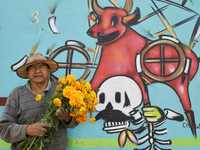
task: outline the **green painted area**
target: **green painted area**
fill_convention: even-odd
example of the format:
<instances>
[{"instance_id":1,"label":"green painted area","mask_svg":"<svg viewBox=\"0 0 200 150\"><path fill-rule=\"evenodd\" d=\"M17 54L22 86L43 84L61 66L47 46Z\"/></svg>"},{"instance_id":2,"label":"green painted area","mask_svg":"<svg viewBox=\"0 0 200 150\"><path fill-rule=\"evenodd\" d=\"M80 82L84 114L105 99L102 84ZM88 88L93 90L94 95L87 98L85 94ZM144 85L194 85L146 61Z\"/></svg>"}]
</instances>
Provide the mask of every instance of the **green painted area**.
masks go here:
<instances>
[{"instance_id":1,"label":"green painted area","mask_svg":"<svg viewBox=\"0 0 200 150\"><path fill-rule=\"evenodd\" d=\"M12 144L4 142L1 138L0 140L0 148L10 148L10 145Z\"/></svg>"},{"instance_id":2,"label":"green painted area","mask_svg":"<svg viewBox=\"0 0 200 150\"><path fill-rule=\"evenodd\" d=\"M108 147L119 147L118 143L118 139L108 138L100 138L96 139L98 138L93 139L87 138L89 139L85 138L80 138L76 139L69 139L69 143L68 147L71 148L92 148L99 147L97 148ZM127 140L125 147L135 147L137 146L131 143Z\"/></svg>"},{"instance_id":3,"label":"green painted area","mask_svg":"<svg viewBox=\"0 0 200 150\"><path fill-rule=\"evenodd\" d=\"M198 138L172 138L172 143L173 147L185 147L196 146L200 146L200 137L196 137Z\"/></svg>"},{"instance_id":4,"label":"green painted area","mask_svg":"<svg viewBox=\"0 0 200 150\"><path fill-rule=\"evenodd\" d=\"M71 138L70 140L69 138L69 143L68 147L71 148L92 148L99 147L97 148L106 147L119 147L118 142L118 140L117 139L109 138L102 138L96 139L98 138L93 139L89 138ZM0 140L0 149L3 148L10 148L10 143L8 143L4 142L1 138ZM131 143L127 140L125 147L135 147L137 146Z\"/></svg>"},{"instance_id":5,"label":"green painted area","mask_svg":"<svg viewBox=\"0 0 200 150\"><path fill-rule=\"evenodd\" d=\"M69 138L69 143L68 147L71 148L94 148L111 147L119 147L118 142L118 140L114 138L79 138L71 138L70 140ZM173 147L185 147L200 146L200 137L196 137L198 138L172 138L172 143ZM4 141L0 139L0 149L3 148L10 148L10 144L5 142ZM127 140L125 147L135 147L137 146L131 143L131 142Z\"/></svg>"}]
</instances>

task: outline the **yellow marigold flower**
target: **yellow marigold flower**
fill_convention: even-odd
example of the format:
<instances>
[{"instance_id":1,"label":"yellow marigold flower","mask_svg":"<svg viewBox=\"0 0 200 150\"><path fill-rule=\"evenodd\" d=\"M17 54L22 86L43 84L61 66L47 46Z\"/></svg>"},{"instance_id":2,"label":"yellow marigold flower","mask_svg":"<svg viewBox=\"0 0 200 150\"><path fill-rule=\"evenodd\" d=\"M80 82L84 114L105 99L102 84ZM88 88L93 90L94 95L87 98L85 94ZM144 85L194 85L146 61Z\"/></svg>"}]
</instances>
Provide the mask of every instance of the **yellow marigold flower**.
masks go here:
<instances>
[{"instance_id":1,"label":"yellow marigold flower","mask_svg":"<svg viewBox=\"0 0 200 150\"><path fill-rule=\"evenodd\" d=\"M56 87L56 89L57 91L60 87L58 84Z\"/></svg>"},{"instance_id":2,"label":"yellow marigold flower","mask_svg":"<svg viewBox=\"0 0 200 150\"><path fill-rule=\"evenodd\" d=\"M61 83L62 79L63 78L59 78L58 81L59 82Z\"/></svg>"},{"instance_id":3,"label":"yellow marigold flower","mask_svg":"<svg viewBox=\"0 0 200 150\"><path fill-rule=\"evenodd\" d=\"M97 98L95 98L94 103L94 105L97 105L99 103Z\"/></svg>"},{"instance_id":4,"label":"yellow marigold flower","mask_svg":"<svg viewBox=\"0 0 200 150\"><path fill-rule=\"evenodd\" d=\"M87 116L76 116L75 119L78 124L82 124L85 123L88 118Z\"/></svg>"},{"instance_id":5,"label":"yellow marigold flower","mask_svg":"<svg viewBox=\"0 0 200 150\"><path fill-rule=\"evenodd\" d=\"M74 86L76 90L81 90L81 86L80 82L76 81L75 84L75 86Z\"/></svg>"},{"instance_id":6,"label":"yellow marigold flower","mask_svg":"<svg viewBox=\"0 0 200 150\"><path fill-rule=\"evenodd\" d=\"M62 103L60 99L59 98L55 98L54 100L54 104L59 107L63 104Z\"/></svg>"},{"instance_id":7,"label":"yellow marigold flower","mask_svg":"<svg viewBox=\"0 0 200 150\"><path fill-rule=\"evenodd\" d=\"M87 115L87 111L83 112L81 112L79 111L78 115L81 116L86 116Z\"/></svg>"},{"instance_id":8,"label":"yellow marigold flower","mask_svg":"<svg viewBox=\"0 0 200 150\"><path fill-rule=\"evenodd\" d=\"M86 103L82 100L84 99L80 99L78 102L77 108L78 107L86 107Z\"/></svg>"},{"instance_id":9,"label":"yellow marigold flower","mask_svg":"<svg viewBox=\"0 0 200 150\"><path fill-rule=\"evenodd\" d=\"M80 111L83 112L87 111L86 110L86 108L85 107L81 107Z\"/></svg>"},{"instance_id":10,"label":"yellow marigold flower","mask_svg":"<svg viewBox=\"0 0 200 150\"><path fill-rule=\"evenodd\" d=\"M67 84L68 80L66 79L62 79L61 83L63 84Z\"/></svg>"},{"instance_id":11,"label":"yellow marigold flower","mask_svg":"<svg viewBox=\"0 0 200 150\"><path fill-rule=\"evenodd\" d=\"M74 87L66 86L65 90L64 88L63 91L63 96L69 99L71 96L72 95L76 92L75 88Z\"/></svg>"},{"instance_id":12,"label":"yellow marigold flower","mask_svg":"<svg viewBox=\"0 0 200 150\"><path fill-rule=\"evenodd\" d=\"M91 89L91 84L87 82L86 86L86 90L89 91L91 91L92 87Z\"/></svg>"},{"instance_id":13,"label":"yellow marigold flower","mask_svg":"<svg viewBox=\"0 0 200 150\"><path fill-rule=\"evenodd\" d=\"M94 106L93 102L91 101L93 100L88 100L87 103L87 107L90 109L92 109Z\"/></svg>"},{"instance_id":14,"label":"yellow marigold flower","mask_svg":"<svg viewBox=\"0 0 200 150\"><path fill-rule=\"evenodd\" d=\"M80 83L81 81L82 91L84 90L89 91L91 91L92 87L91 89L91 84L86 81L82 79L81 78Z\"/></svg>"},{"instance_id":15,"label":"yellow marigold flower","mask_svg":"<svg viewBox=\"0 0 200 150\"><path fill-rule=\"evenodd\" d=\"M71 81L76 81L75 76L73 75L68 74L66 78Z\"/></svg>"},{"instance_id":16,"label":"yellow marigold flower","mask_svg":"<svg viewBox=\"0 0 200 150\"><path fill-rule=\"evenodd\" d=\"M84 105L84 100L83 102L84 97L83 93L80 91L75 91L75 92L71 94L69 98L70 100L69 99L69 104L72 106L80 107L80 105Z\"/></svg>"},{"instance_id":17,"label":"yellow marigold flower","mask_svg":"<svg viewBox=\"0 0 200 150\"><path fill-rule=\"evenodd\" d=\"M62 86L62 84L67 84L68 80L64 78L59 78L58 80Z\"/></svg>"},{"instance_id":18,"label":"yellow marigold flower","mask_svg":"<svg viewBox=\"0 0 200 150\"><path fill-rule=\"evenodd\" d=\"M95 118L90 118L90 123L93 123L97 120Z\"/></svg>"},{"instance_id":19,"label":"yellow marigold flower","mask_svg":"<svg viewBox=\"0 0 200 150\"><path fill-rule=\"evenodd\" d=\"M92 113L94 113L96 109L95 108L93 105L90 109Z\"/></svg>"},{"instance_id":20,"label":"yellow marigold flower","mask_svg":"<svg viewBox=\"0 0 200 150\"><path fill-rule=\"evenodd\" d=\"M75 108L71 113L70 111L70 116L74 117L78 115L77 112L77 108Z\"/></svg>"},{"instance_id":21,"label":"yellow marigold flower","mask_svg":"<svg viewBox=\"0 0 200 150\"><path fill-rule=\"evenodd\" d=\"M96 93L93 91L91 91L90 94L92 97L96 97Z\"/></svg>"},{"instance_id":22,"label":"yellow marigold flower","mask_svg":"<svg viewBox=\"0 0 200 150\"><path fill-rule=\"evenodd\" d=\"M38 94L35 99L37 100L35 101L40 101L42 97L40 94Z\"/></svg>"},{"instance_id":23,"label":"yellow marigold flower","mask_svg":"<svg viewBox=\"0 0 200 150\"><path fill-rule=\"evenodd\" d=\"M72 75L68 74L66 78L68 81L70 85L71 83L71 86L75 86L76 84L76 80L74 75Z\"/></svg>"},{"instance_id":24,"label":"yellow marigold flower","mask_svg":"<svg viewBox=\"0 0 200 150\"><path fill-rule=\"evenodd\" d=\"M86 107L81 107L81 109L79 111L79 115L81 116L85 116L87 114L87 110Z\"/></svg>"}]
</instances>

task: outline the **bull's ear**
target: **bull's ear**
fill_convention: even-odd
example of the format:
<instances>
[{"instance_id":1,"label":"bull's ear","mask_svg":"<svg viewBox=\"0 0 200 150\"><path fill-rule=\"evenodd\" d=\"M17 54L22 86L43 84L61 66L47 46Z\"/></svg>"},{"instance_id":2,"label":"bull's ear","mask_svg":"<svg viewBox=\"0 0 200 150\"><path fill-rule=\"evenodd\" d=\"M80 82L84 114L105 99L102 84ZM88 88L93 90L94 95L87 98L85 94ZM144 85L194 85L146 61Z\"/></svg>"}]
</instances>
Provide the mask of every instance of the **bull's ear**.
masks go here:
<instances>
[{"instance_id":1,"label":"bull's ear","mask_svg":"<svg viewBox=\"0 0 200 150\"><path fill-rule=\"evenodd\" d=\"M123 17L122 20L122 24L126 26L131 26L137 24L138 24L138 20L140 19L140 9L137 7L135 11L131 14Z\"/></svg>"},{"instance_id":2,"label":"bull's ear","mask_svg":"<svg viewBox=\"0 0 200 150\"><path fill-rule=\"evenodd\" d=\"M94 12L90 12L90 15L89 15L92 20L95 21L96 20L96 16L95 16Z\"/></svg>"},{"instance_id":3,"label":"bull's ear","mask_svg":"<svg viewBox=\"0 0 200 150\"><path fill-rule=\"evenodd\" d=\"M89 27L91 27L96 19L96 17L94 13L95 12L90 12L90 16L89 14L88 19Z\"/></svg>"}]
</instances>

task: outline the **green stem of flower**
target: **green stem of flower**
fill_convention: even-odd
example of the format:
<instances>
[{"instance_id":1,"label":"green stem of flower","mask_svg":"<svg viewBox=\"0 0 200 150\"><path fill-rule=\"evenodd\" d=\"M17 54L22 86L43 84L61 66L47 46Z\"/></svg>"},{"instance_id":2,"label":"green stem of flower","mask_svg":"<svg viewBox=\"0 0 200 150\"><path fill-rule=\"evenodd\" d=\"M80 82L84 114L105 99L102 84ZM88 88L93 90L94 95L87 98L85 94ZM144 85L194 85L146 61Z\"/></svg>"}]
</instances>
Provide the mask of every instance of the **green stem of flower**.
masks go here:
<instances>
[{"instance_id":1,"label":"green stem of flower","mask_svg":"<svg viewBox=\"0 0 200 150\"><path fill-rule=\"evenodd\" d=\"M40 137L35 141L36 142L32 144L35 144L42 138Z\"/></svg>"},{"instance_id":2,"label":"green stem of flower","mask_svg":"<svg viewBox=\"0 0 200 150\"><path fill-rule=\"evenodd\" d=\"M20 148L26 141L27 143L27 139L22 142L20 142L17 148Z\"/></svg>"},{"instance_id":3,"label":"green stem of flower","mask_svg":"<svg viewBox=\"0 0 200 150\"><path fill-rule=\"evenodd\" d=\"M32 124L33 124L35 119L37 115L35 113L33 120L32 119Z\"/></svg>"},{"instance_id":4,"label":"green stem of flower","mask_svg":"<svg viewBox=\"0 0 200 150\"><path fill-rule=\"evenodd\" d=\"M92 118L92 114L91 110L89 110L90 116L90 118Z\"/></svg>"},{"instance_id":5,"label":"green stem of flower","mask_svg":"<svg viewBox=\"0 0 200 150\"><path fill-rule=\"evenodd\" d=\"M26 150L29 145L30 141L33 141L31 140L35 137L31 137L27 139L29 140L28 141L24 148L21 150Z\"/></svg>"},{"instance_id":6,"label":"green stem of flower","mask_svg":"<svg viewBox=\"0 0 200 150\"><path fill-rule=\"evenodd\" d=\"M37 137L34 137L30 145L27 150L29 150L33 144Z\"/></svg>"}]
</instances>

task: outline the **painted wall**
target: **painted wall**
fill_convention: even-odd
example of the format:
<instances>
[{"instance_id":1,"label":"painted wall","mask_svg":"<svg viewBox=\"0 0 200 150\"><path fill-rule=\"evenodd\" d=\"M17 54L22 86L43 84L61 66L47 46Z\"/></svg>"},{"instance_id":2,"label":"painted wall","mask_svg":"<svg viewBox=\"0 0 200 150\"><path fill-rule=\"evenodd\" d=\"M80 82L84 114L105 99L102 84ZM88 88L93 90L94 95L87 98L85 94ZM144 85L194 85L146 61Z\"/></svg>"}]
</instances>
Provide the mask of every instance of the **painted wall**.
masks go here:
<instances>
[{"instance_id":1,"label":"painted wall","mask_svg":"<svg viewBox=\"0 0 200 150\"><path fill-rule=\"evenodd\" d=\"M172 120L169 116L162 125L158 127L154 126L156 130L167 129L167 133L163 135L155 135L154 142L152 146L156 145L165 149L170 148L174 150L196 150L200 148L200 114L199 110L200 104L199 100L200 96L199 92L200 74L196 57L200 57L200 46L198 42L199 26L198 20L200 11L198 7L200 2L196 0L173 0L169 1L161 0L134 0L133 7L129 14L132 14L137 6L140 10L141 19L138 22L134 21L132 26L128 23L124 26L120 26L118 30L125 27L129 36L125 39L125 34L118 39L104 45L99 38L99 50L97 50L97 39L91 37L86 33L89 29L93 30L93 33L98 32L110 33L115 30L115 25L108 30L105 25L104 31L100 23L91 28L92 24L90 19L95 16L87 17L93 10L91 9L90 0L50 0L46 1L34 0L0 0L0 42L1 48L0 53L1 69L0 100L0 116L4 108L6 98L14 87L26 84L26 80L19 78L16 74L15 70L25 55L29 56L32 49L37 45L36 51L51 59L58 61L60 68L52 77L62 77L69 73L74 74L77 79L83 77L88 81L92 81L92 85L95 90L99 89L98 95L100 101L101 93L108 92L109 100L101 101L97 107L97 111L94 115L99 115L99 120L92 124L88 121L74 129L69 129L69 150L89 150L87 149L96 150L102 149L113 150L121 149L119 143L123 143L123 137L125 137L123 150L133 149L137 147L131 140L131 135L135 135L138 139L149 134L148 129L138 134L134 132L128 132L129 130L134 131L144 124L145 127L148 126L145 122L135 125L129 120L127 125L120 131L116 131L117 125L110 125L113 127L108 129L109 123L106 127L104 123L109 120L108 116L115 119L120 122L120 116L116 117L118 113L107 111L103 114L101 113L106 107L110 103L113 109L121 111L128 116L131 110L138 110L142 113L142 108L144 104L150 101L152 106L158 107L162 110L169 110L179 117L183 116L185 120L179 121ZM113 99L112 94L120 90L125 91L130 101L125 108L122 99L118 102ZM99 0L98 5L103 8L120 6L123 8L125 4L125 0L120 0L112 1L115 5L111 4L108 0ZM192 132L185 111L194 111L193 127L197 129ZM112 24L108 14L101 18L102 23ZM0 139L0 149L5 150L9 149L9 145ZM153 60L154 56L159 59L159 63L146 63L146 60ZM158 144L160 140L167 140L166 142L172 141L172 144L168 145ZM68 51L73 50L72 61L67 60ZM144 148L151 145L148 141L138 146L138 148ZM171 37L165 41L162 41L158 35L166 35ZM140 56L139 58L144 60L136 63L136 50ZM166 52L162 56L159 50L166 46ZM102 53L102 49L113 52L108 54ZM193 56L187 47L188 45L194 53ZM104 37L103 40L111 40L112 36L108 38ZM188 91L190 99L185 98ZM139 62L141 66L138 71L137 66ZM127 72L127 68L131 66L130 72ZM194 75L193 80L186 81ZM133 33L137 33L136 37L132 37ZM164 72L160 69L163 64ZM148 89L145 95L146 84ZM155 46L150 43L157 42ZM186 102L191 102L191 109L188 103ZM146 44L150 46L145 49ZM62 64L65 68L61 69ZM167 53L171 55L166 57ZM153 84L156 80L158 83ZM73 46L75 42L76 47Z\"/></svg>"}]
</instances>

